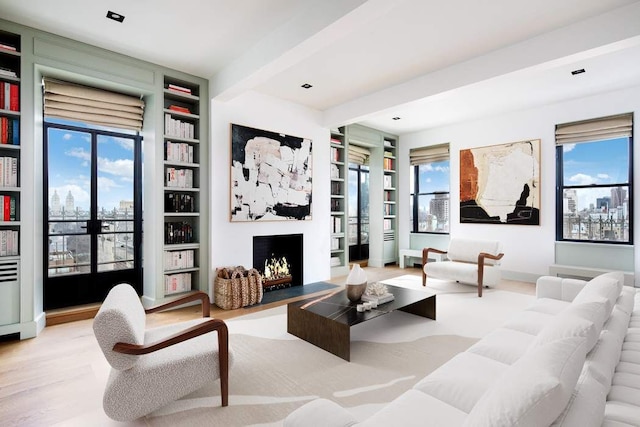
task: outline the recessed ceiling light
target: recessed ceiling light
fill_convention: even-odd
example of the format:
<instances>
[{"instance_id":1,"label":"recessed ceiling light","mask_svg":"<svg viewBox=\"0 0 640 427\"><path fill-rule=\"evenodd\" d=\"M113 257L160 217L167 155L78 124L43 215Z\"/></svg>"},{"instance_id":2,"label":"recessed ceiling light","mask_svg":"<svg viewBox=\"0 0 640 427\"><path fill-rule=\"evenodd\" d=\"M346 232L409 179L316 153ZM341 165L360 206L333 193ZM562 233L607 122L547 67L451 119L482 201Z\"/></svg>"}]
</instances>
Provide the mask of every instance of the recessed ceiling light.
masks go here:
<instances>
[{"instance_id":1,"label":"recessed ceiling light","mask_svg":"<svg viewBox=\"0 0 640 427\"><path fill-rule=\"evenodd\" d=\"M399 120L402 118L395 116L397 117L393 117L392 120Z\"/></svg>"},{"instance_id":2,"label":"recessed ceiling light","mask_svg":"<svg viewBox=\"0 0 640 427\"><path fill-rule=\"evenodd\" d=\"M571 71L572 76L573 75L576 75L581 74L586 72L585 69L578 69Z\"/></svg>"},{"instance_id":3,"label":"recessed ceiling light","mask_svg":"<svg viewBox=\"0 0 640 427\"><path fill-rule=\"evenodd\" d=\"M309 89L313 87L311 84L307 83L304 84L300 86L305 89Z\"/></svg>"},{"instance_id":4,"label":"recessed ceiling light","mask_svg":"<svg viewBox=\"0 0 640 427\"><path fill-rule=\"evenodd\" d=\"M119 14L112 11L108 11L106 17L113 20L121 23L124 21L125 17L124 15Z\"/></svg>"}]
</instances>

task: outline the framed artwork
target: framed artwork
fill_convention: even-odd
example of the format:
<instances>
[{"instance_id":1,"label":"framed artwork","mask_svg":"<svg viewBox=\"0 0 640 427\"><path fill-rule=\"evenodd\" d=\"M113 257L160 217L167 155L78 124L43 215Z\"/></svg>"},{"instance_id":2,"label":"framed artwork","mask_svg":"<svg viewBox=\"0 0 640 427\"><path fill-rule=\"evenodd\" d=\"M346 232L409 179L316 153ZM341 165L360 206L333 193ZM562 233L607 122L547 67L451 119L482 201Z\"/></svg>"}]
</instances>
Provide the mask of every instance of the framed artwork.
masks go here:
<instances>
[{"instance_id":1,"label":"framed artwork","mask_svg":"<svg viewBox=\"0 0 640 427\"><path fill-rule=\"evenodd\" d=\"M312 140L233 124L231 128L231 221L300 220L311 219L312 184Z\"/></svg>"},{"instance_id":2,"label":"framed artwork","mask_svg":"<svg viewBox=\"0 0 640 427\"><path fill-rule=\"evenodd\" d=\"M460 150L460 223L482 223L540 225L540 139Z\"/></svg>"}]
</instances>

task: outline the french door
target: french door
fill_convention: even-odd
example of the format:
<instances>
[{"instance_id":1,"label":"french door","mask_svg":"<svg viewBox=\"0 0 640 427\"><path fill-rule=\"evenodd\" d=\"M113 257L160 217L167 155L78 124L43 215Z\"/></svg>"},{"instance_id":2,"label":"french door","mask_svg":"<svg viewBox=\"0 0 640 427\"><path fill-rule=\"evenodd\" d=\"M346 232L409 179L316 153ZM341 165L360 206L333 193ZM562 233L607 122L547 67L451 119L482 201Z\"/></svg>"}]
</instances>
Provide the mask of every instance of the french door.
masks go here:
<instances>
[{"instance_id":1,"label":"french door","mask_svg":"<svg viewBox=\"0 0 640 427\"><path fill-rule=\"evenodd\" d=\"M45 259L44 308L49 309L101 302L112 287L121 282L129 283L142 293L142 265L141 261L142 231L141 138L140 134L121 133L63 123L46 121L44 127L44 228L45 232L44 253Z\"/></svg>"},{"instance_id":2,"label":"french door","mask_svg":"<svg viewBox=\"0 0 640 427\"><path fill-rule=\"evenodd\" d=\"M349 260L366 260L369 256L369 171L367 166L362 165L350 164L348 175L348 198L349 202L348 211L348 218L349 230L348 234L349 248Z\"/></svg>"}]
</instances>

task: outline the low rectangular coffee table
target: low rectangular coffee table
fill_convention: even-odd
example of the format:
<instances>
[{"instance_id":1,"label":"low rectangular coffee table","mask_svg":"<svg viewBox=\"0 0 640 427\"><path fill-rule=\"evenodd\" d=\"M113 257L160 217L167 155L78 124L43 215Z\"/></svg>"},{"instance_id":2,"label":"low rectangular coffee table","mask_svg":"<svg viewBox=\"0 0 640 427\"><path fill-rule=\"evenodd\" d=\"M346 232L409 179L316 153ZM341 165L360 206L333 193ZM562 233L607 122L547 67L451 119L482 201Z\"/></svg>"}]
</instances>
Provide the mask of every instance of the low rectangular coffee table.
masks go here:
<instances>
[{"instance_id":1,"label":"low rectangular coffee table","mask_svg":"<svg viewBox=\"0 0 640 427\"><path fill-rule=\"evenodd\" d=\"M395 300L380 305L376 308L363 312L358 312L356 308L357 302L349 301L345 290L338 291L322 296L289 303L287 313L287 331L292 334L348 361L350 360L350 333L351 327L394 311L399 310L427 318L436 320L436 294L428 291L419 291L395 286L387 285L388 291L394 295Z\"/></svg>"}]
</instances>

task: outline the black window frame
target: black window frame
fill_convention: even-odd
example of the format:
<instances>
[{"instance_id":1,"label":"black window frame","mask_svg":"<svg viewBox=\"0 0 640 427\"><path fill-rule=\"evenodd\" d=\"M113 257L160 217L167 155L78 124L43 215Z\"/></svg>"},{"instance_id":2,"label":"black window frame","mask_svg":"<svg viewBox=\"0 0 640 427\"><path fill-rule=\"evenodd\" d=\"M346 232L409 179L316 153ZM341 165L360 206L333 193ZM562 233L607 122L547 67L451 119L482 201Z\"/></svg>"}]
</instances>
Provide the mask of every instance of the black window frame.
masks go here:
<instances>
[{"instance_id":1,"label":"black window frame","mask_svg":"<svg viewBox=\"0 0 640 427\"><path fill-rule=\"evenodd\" d=\"M418 231L418 204L419 196L440 195L445 194L449 195L449 201L451 200L450 195L450 184L449 187L449 191L434 191L420 192L419 177L419 166L429 163L422 163L420 164L412 165L409 167L413 169L414 184L410 196L412 203L412 228L411 233L422 234L449 235L451 226L450 221L450 213L449 216L449 231L445 232L433 231ZM451 203L449 206L449 212L451 212ZM450 167L450 158L447 159Z\"/></svg>"},{"instance_id":2,"label":"black window frame","mask_svg":"<svg viewBox=\"0 0 640 427\"><path fill-rule=\"evenodd\" d=\"M588 184L590 185L565 185L564 180L564 156L563 145L560 144L556 145L556 241L561 242L570 242L623 245L633 245L634 226L633 215L633 136L629 136L627 141L628 145L628 183ZM576 239L569 239L564 237L564 191L571 189L613 188L614 187L628 187L628 199L629 237L628 241L610 240ZM620 138L608 138L603 140L593 141L576 142L576 144L586 144L611 140Z\"/></svg>"}]
</instances>

